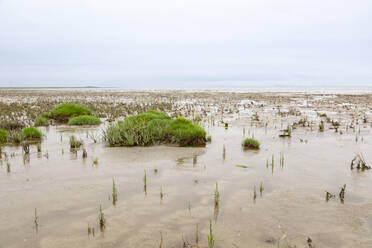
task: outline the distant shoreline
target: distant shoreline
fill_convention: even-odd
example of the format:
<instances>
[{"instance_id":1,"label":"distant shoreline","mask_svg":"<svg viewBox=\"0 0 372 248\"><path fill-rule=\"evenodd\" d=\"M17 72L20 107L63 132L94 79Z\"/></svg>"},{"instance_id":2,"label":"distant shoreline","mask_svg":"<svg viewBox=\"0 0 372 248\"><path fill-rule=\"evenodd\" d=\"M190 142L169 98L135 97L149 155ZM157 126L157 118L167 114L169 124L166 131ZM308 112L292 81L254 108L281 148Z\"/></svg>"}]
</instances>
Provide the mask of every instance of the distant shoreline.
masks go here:
<instances>
[{"instance_id":1,"label":"distant shoreline","mask_svg":"<svg viewBox=\"0 0 372 248\"><path fill-rule=\"evenodd\" d=\"M64 87L44 86L40 87L34 86L22 86L16 87L18 86L6 87L1 87L0 85L0 89L71 89L86 89L93 88L91 89L108 88L114 88L112 87L104 87L90 86L86 86L68 87Z\"/></svg>"},{"instance_id":2,"label":"distant shoreline","mask_svg":"<svg viewBox=\"0 0 372 248\"><path fill-rule=\"evenodd\" d=\"M36 90L45 91L51 90L62 91L72 91L76 90L87 91L92 90L92 91L123 92L195 92L207 92L211 93L213 92L240 93L252 93L283 94L322 94L333 95L340 94L342 95L349 94L353 95L358 94L372 94L372 86L366 86L354 87L350 86L342 87L316 87L318 86L308 87L303 86L297 87L280 87L276 86L272 87L258 87L236 88L221 88L164 88L131 88L109 87L83 86L81 87L0 87L0 90L25 91L29 90L32 91L38 91Z\"/></svg>"}]
</instances>

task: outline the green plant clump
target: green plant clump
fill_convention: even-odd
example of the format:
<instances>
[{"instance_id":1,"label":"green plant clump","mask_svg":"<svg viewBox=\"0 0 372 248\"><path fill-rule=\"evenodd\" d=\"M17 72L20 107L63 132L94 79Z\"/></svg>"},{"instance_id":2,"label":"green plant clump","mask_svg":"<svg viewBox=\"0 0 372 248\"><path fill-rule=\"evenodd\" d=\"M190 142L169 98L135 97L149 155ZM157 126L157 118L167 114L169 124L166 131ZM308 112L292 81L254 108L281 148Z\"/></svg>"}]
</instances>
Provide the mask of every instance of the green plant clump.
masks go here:
<instances>
[{"instance_id":1,"label":"green plant clump","mask_svg":"<svg viewBox=\"0 0 372 248\"><path fill-rule=\"evenodd\" d=\"M124 121L120 121L109 126L104 133L104 136L111 146L145 146L164 143L176 144L183 146L205 145L206 141L206 133L204 129L197 124L193 123L183 117L179 117L176 119L172 119L164 113L156 111L149 111L126 118Z\"/></svg>"},{"instance_id":2,"label":"green plant clump","mask_svg":"<svg viewBox=\"0 0 372 248\"><path fill-rule=\"evenodd\" d=\"M80 140L76 139L74 135L72 135L69 140L70 146L71 149L75 149L80 148L83 143L82 140Z\"/></svg>"},{"instance_id":3,"label":"green plant clump","mask_svg":"<svg viewBox=\"0 0 372 248\"><path fill-rule=\"evenodd\" d=\"M258 149L260 148L260 144L256 139L252 138L246 138L245 140L244 138L243 144L242 144L244 148L249 149Z\"/></svg>"},{"instance_id":4,"label":"green plant clump","mask_svg":"<svg viewBox=\"0 0 372 248\"><path fill-rule=\"evenodd\" d=\"M23 140L37 140L41 139L43 133L36 128L31 126L29 127L23 128L21 132L21 136Z\"/></svg>"},{"instance_id":5,"label":"green plant clump","mask_svg":"<svg viewBox=\"0 0 372 248\"><path fill-rule=\"evenodd\" d=\"M63 103L54 108L49 114L48 116L59 121L67 121L70 117L74 117L84 115L90 115L93 113L86 106L70 103Z\"/></svg>"},{"instance_id":6,"label":"green plant clump","mask_svg":"<svg viewBox=\"0 0 372 248\"><path fill-rule=\"evenodd\" d=\"M4 143L8 141L10 137L10 135L8 131L4 129L0 129L0 143Z\"/></svg>"},{"instance_id":7,"label":"green plant clump","mask_svg":"<svg viewBox=\"0 0 372 248\"><path fill-rule=\"evenodd\" d=\"M87 115L84 115L75 117L69 119L68 124L69 125L97 125L101 123L101 121L98 117Z\"/></svg>"},{"instance_id":8,"label":"green plant clump","mask_svg":"<svg viewBox=\"0 0 372 248\"><path fill-rule=\"evenodd\" d=\"M47 118L43 117L36 117L34 121L34 125L37 126L49 126L49 122Z\"/></svg>"}]
</instances>

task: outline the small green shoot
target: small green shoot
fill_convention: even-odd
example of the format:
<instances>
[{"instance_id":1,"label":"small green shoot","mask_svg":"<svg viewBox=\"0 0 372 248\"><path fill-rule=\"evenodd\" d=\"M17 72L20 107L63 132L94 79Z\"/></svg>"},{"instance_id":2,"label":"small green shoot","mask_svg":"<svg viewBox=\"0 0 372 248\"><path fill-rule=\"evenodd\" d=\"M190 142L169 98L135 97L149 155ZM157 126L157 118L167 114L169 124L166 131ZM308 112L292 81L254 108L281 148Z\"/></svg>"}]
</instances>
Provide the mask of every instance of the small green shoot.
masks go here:
<instances>
[{"instance_id":1,"label":"small green shoot","mask_svg":"<svg viewBox=\"0 0 372 248\"><path fill-rule=\"evenodd\" d=\"M113 180L113 187L112 192L113 190L112 195L113 206L114 205L116 205L117 197L117 191L114 179Z\"/></svg>"},{"instance_id":2,"label":"small green shoot","mask_svg":"<svg viewBox=\"0 0 372 248\"><path fill-rule=\"evenodd\" d=\"M212 227L212 222L210 219L210 223L209 230L210 231L208 237L208 248L214 248L215 241L214 239Z\"/></svg>"},{"instance_id":3,"label":"small green shoot","mask_svg":"<svg viewBox=\"0 0 372 248\"><path fill-rule=\"evenodd\" d=\"M195 242L198 246L199 240L199 231L198 224L196 224L196 231L195 236L196 234L195 238Z\"/></svg>"},{"instance_id":4,"label":"small green shoot","mask_svg":"<svg viewBox=\"0 0 372 248\"><path fill-rule=\"evenodd\" d=\"M256 200L257 196L256 187L254 184L254 186L253 199Z\"/></svg>"},{"instance_id":5,"label":"small green shoot","mask_svg":"<svg viewBox=\"0 0 372 248\"><path fill-rule=\"evenodd\" d=\"M319 125L319 130L320 132L324 132L325 126L324 127L324 122L322 119Z\"/></svg>"},{"instance_id":6,"label":"small green shoot","mask_svg":"<svg viewBox=\"0 0 372 248\"><path fill-rule=\"evenodd\" d=\"M39 223L38 222L39 219L37 214L37 210L35 207L34 215L34 219L35 227L38 227Z\"/></svg>"},{"instance_id":7,"label":"small green shoot","mask_svg":"<svg viewBox=\"0 0 372 248\"><path fill-rule=\"evenodd\" d=\"M218 184L216 181L216 186L214 195L214 199L215 207L218 207L219 206L220 194L218 188Z\"/></svg>"},{"instance_id":8,"label":"small green shoot","mask_svg":"<svg viewBox=\"0 0 372 248\"><path fill-rule=\"evenodd\" d=\"M283 153L280 153L280 165L283 169L284 165L284 157Z\"/></svg>"},{"instance_id":9,"label":"small green shoot","mask_svg":"<svg viewBox=\"0 0 372 248\"><path fill-rule=\"evenodd\" d=\"M340 198L341 203L344 203L345 194L346 184L344 184L344 185L341 189L339 193L339 200Z\"/></svg>"},{"instance_id":10,"label":"small green shoot","mask_svg":"<svg viewBox=\"0 0 372 248\"><path fill-rule=\"evenodd\" d=\"M106 221L106 220L104 216L104 214L102 210L102 206L100 204L100 208L98 217L100 228L100 229L102 232L105 227Z\"/></svg>"},{"instance_id":11,"label":"small green shoot","mask_svg":"<svg viewBox=\"0 0 372 248\"><path fill-rule=\"evenodd\" d=\"M224 160L225 160L226 154L226 149L224 144L223 146L223 155L222 155Z\"/></svg>"},{"instance_id":12,"label":"small green shoot","mask_svg":"<svg viewBox=\"0 0 372 248\"><path fill-rule=\"evenodd\" d=\"M147 179L146 170L144 170L144 178L143 176L144 190L146 194L147 191Z\"/></svg>"},{"instance_id":13,"label":"small green shoot","mask_svg":"<svg viewBox=\"0 0 372 248\"><path fill-rule=\"evenodd\" d=\"M263 190L264 190L263 186L263 182L261 182L260 185L260 196L262 197Z\"/></svg>"},{"instance_id":14,"label":"small green shoot","mask_svg":"<svg viewBox=\"0 0 372 248\"><path fill-rule=\"evenodd\" d=\"M195 166L197 163L197 156L195 153L193 156L193 165Z\"/></svg>"}]
</instances>

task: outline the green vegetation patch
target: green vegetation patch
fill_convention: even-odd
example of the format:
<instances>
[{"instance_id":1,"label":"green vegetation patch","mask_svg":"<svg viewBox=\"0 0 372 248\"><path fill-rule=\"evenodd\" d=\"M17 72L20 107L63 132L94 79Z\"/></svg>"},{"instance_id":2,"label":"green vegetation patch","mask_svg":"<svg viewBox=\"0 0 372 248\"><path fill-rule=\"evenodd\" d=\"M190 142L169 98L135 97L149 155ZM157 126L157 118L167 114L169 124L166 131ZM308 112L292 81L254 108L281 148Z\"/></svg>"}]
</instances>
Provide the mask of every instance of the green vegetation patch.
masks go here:
<instances>
[{"instance_id":1,"label":"green vegetation patch","mask_svg":"<svg viewBox=\"0 0 372 248\"><path fill-rule=\"evenodd\" d=\"M71 149L75 149L80 148L83 143L82 140L80 140L76 139L74 135L72 135L69 140L70 146Z\"/></svg>"},{"instance_id":2,"label":"green vegetation patch","mask_svg":"<svg viewBox=\"0 0 372 248\"><path fill-rule=\"evenodd\" d=\"M70 118L68 122L68 125L97 125L101 123L101 121L98 117L87 115L81 115L83 116L78 116Z\"/></svg>"},{"instance_id":3,"label":"green vegetation patch","mask_svg":"<svg viewBox=\"0 0 372 248\"><path fill-rule=\"evenodd\" d=\"M206 141L206 133L204 129L197 124L195 124L183 117L180 117L176 119L172 119L164 113L156 111L148 111L143 113L126 118L124 121L120 121L109 126L104 133L105 138L111 146L145 146L164 143L177 144L181 146L188 146L205 145Z\"/></svg>"},{"instance_id":4,"label":"green vegetation patch","mask_svg":"<svg viewBox=\"0 0 372 248\"><path fill-rule=\"evenodd\" d=\"M10 137L10 135L8 131L4 129L0 129L0 143L4 143L8 141Z\"/></svg>"},{"instance_id":5,"label":"green vegetation patch","mask_svg":"<svg viewBox=\"0 0 372 248\"><path fill-rule=\"evenodd\" d=\"M243 144L242 144L244 148L249 149L258 149L260 148L260 144L256 139L252 138L247 138L243 140Z\"/></svg>"},{"instance_id":6,"label":"green vegetation patch","mask_svg":"<svg viewBox=\"0 0 372 248\"><path fill-rule=\"evenodd\" d=\"M74 117L84 115L90 115L93 113L86 107L87 106L70 103L63 103L54 108L48 115L51 118L55 119L59 121L64 121L66 122L70 117Z\"/></svg>"},{"instance_id":7,"label":"green vegetation patch","mask_svg":"<svg viewBox=\"0 0 372 248\"><path fill-rule=\"evenodd\" d=\"M40 132L37 128L30 126L32 127L27 127L22 129L21 134L22 139L25 140L37 140L41 139L42 135L41 130Z\"/></svg>"},{"instance_id":8,"label":"green vegetation patch","mask_svg":"<svg viewBox=\"0 0 372 248\"><path fill-rule=\"evenodd\" d=\"M43 117L36 117L34 121L34 125L37 126L49 126L49 122L47 118Z\"/></svg>"},{"instance_id":9,"label":"green vegetation patch","mask_svg":"<svg viewBox=\"0 0 372 248\"><path fill-rule=\"evenodd\" d=\"M183 117L179 117L175 120L172 120L169 127L167 131L170 135L171 139L171 143L176 143L181 145L182 146L190 146L202 144L205 144L206 140L206 133L204 129L198 125L197 124L193 124L190 120L188 120Z\"/></svg>"}]
</instances>

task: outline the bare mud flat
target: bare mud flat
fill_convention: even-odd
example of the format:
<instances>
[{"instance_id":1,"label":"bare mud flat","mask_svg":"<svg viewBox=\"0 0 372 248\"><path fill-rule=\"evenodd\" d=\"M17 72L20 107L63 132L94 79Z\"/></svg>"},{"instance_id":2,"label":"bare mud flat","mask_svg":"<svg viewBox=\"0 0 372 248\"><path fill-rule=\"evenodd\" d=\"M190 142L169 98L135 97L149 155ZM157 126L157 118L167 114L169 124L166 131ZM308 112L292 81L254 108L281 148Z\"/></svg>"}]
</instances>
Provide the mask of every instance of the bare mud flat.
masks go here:
<instances>
[{"instance_id":1,"label":"bare mud flat","mask_svg":"<svg viewBox=\"0 0 372 248\"><path fill-rule=\"evenodd\" d=\"M35 116L61 102L74 102L89 105L104 123L94 127L73 127L65 125L54 125L39 128L44 134L41 145L41 152L32 144L30 156L24 156L21 146L3 146L0 168L0 248L38 247L42 248L87 247L207 247L211 221L215 243L214 247L222 248L231 247L372 247L372 170L350 169L350 163L356 154L362 154L369 165L372 165L372 94L335 94L331 93L265 92L253 93L200 91L134 91L93 89L89 90L32 90L0 89L0 119L4 120L10 117L31 124ZM204 147L177 147L164 145L147 147L108 147L101 134L109 122L150 109L161 110L172 116L182 115L191 119L198 116L200 123L213 140ZM88 157L82 159L82 149L70 153L69 138L72 134L83 140ZM243 150L241 143L245 137L253 137L261 143L260 150ZM105 228L101 231L98 220L100 204L106 220ZM115 205L112 201L113 179L119 196ZM292 127L290 137L278 137L288 125ZM215 206L214 197L217 182L220 196L219 205ZM339 191L346 184L344 201L339 199ZM326 201L326 191L336 196ZM145 191L143 178L146 171L147 185ZM35 207L37 211L37 225L35 225ZM95 232L88 234L88 226ZM319 130L322 122L325 129ZM92 163L98 157L98 164ZM93 141L92 135L98 139Z\"/></svg>"}]
</instances>

